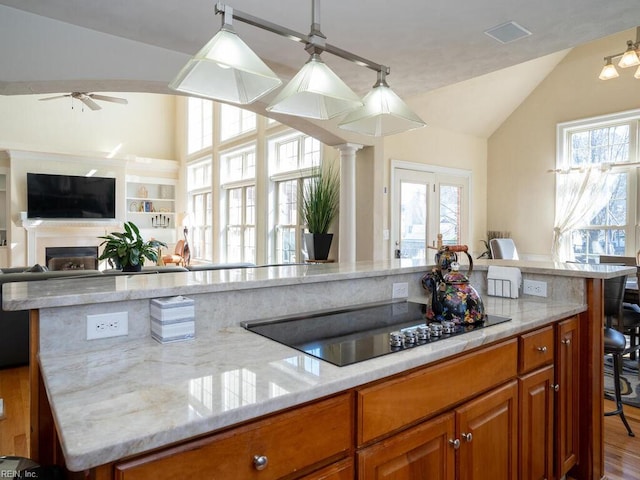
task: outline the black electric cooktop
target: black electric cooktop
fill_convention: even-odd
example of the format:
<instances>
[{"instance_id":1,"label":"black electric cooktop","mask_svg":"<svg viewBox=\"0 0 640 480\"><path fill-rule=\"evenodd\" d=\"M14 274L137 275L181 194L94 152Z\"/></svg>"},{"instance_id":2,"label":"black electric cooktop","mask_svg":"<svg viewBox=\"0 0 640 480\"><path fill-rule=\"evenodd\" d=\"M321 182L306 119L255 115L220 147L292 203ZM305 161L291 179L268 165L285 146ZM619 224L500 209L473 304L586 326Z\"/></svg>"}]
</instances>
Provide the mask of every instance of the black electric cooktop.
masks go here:
<instances>
[{"instance_id":1,"label":"black electric cooktop","mask_svg":"<svg viewBox=\"0 0 640 480\"><path fill-rule=\"evenodd\" d=\"M251 331L338 366L344 366L395 352L413 348L474 331L511 320L510 318L488 314L483 322L472 325L457 325L442 323L428 323L425 317L426 305L410 301L361 306L299 316L287 317L263 321L242 322L242 326Z\"/></svg>"}]
</instances>

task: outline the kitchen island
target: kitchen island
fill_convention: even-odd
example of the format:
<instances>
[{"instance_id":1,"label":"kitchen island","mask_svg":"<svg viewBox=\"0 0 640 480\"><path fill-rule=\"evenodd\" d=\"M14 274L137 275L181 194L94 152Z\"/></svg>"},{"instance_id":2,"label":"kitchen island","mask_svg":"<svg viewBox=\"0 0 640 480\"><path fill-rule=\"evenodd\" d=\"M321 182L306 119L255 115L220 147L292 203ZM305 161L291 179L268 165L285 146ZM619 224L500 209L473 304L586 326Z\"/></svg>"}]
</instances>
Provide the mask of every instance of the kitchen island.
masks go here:
<instances>
[{"instance_id":1,"label":"kitchen island","mask_svg":"<svg viewBox=\"0 0 640 480\"><path fill-rule=\"evenodd\" d=\"M334 264L179 273L7 284L3 291L5 309L32 309L32 457L42 463L64 463L70 471L89 472L96 478L130 478L124 472L142 456L201 439L210 434L245 428L249 422L346 395L346 404L353 405L353 398L384 379L397 379L431 365L436 367L462 355L476 353L575 316L580 323L580 431L579 460L574 467L577 478L601 478L603 473L602 444L602 280L636 271L632 267L569 265L526 262L499 262L521 268L524 277L548 282L548 298L524 296L516 300L484 296L487 263L477 264L470 281L483 294L488 312L513 318L510 322L345 367L337 367L242 329L240 322L391 299L393 283L408 283L409 299L425 300L419 281L429 266L398 261L376 263ZM149 299L183 295L195 300L196 335L194 340L161 345L150 337ZM128 315L128 336L86 341L86 315L124 312ZM387 434L375 435L317 462L323 468L329 460L348 460L362 447ZM352 408L358 412L365 408L362 403ZM58 442L64 458L56 455Z\"/></svg>"}]
</instances>

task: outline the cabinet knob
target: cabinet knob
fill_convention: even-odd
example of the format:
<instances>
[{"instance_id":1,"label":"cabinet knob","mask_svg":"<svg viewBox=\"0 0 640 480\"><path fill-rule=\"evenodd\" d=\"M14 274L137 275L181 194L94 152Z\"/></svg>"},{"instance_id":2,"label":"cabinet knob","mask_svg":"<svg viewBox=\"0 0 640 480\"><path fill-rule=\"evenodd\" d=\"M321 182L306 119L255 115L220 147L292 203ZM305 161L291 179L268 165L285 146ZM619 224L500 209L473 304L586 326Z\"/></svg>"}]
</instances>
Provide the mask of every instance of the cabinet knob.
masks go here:
<instances>
[{"instance_id":1,"label":"cabinet knob","mask_svg":"<svg viewBox=\"0 0 640 480\"><path fill-rule=\"evenodd\" d=\"M553 391L558 392L560 388L559 384L551 384L550 387Z\"/></svg>"},{"instance_id":2,"label":"cabinet knob","mask_svg":"<svg viewBox=\"0 0 640 480\"><path fill-rule=\"evenodd\" d=\"M267 467L268 463L268 459L267 456L261 455L255 455L253 459L254 468L257 470L263 470Z\"/></svg>"},{"instance_id":3,"label":"cabinet knob","mask_svg":"<svg viewBox=\"0 0 640 480\"><path fill-rule=\"evenodd\" d=\"M458 439L453 439L455 440L449 439L449 443L453 446L453 448L457 450L458 449L460 448L460 440Z\"/></svg>"},{"instance_id":4,"label":"cabinet knob","mask_svg":"<svg viewBox=\"0 0 640 480\"><path fill-rule=\"evenodd\" d=\"M471 442L473 438L472 433L461 433L461 437L467 442Z\"/></svg>"},{"instance_id":5,"label":"cabinet knob","mask_svg":"<svg viewBox=\"0 0 640 480\"><path fill-rule=\"evenodd\" d=\"M547 347L545 346L540 346L542 347L538 347L537 350L542 353L546 353L547 351Z\"/></svg>"},{"instance_id":6,"label":"cabinet knob","mask_svg":"<svg viewBox=\"0 0 640 480\"><path fill-rule=\"evenodd\" d=\"M571 339L569 338L564 338L562 341L563 344L568 345L571 343Z\"/></svg>"}]
</instances>

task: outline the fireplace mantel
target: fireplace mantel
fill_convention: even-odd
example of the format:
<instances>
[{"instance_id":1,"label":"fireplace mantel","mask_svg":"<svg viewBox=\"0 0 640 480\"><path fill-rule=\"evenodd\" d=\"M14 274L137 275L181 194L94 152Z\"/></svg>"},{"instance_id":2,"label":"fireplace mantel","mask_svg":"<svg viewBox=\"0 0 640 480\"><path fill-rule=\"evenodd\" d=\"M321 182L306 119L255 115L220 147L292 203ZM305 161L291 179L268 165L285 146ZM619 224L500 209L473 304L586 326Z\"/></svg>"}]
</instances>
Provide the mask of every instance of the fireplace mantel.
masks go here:
<instances>
[{"instance_id":1,"label":"fireplace mantel","mask_svg":"<svg viewBox=\"0 0 640 480\"><path fill-rule=\"evenodd\" d=\"M27 265L38 263L42 265L46 264L45 253L45 248L50 247L79 246L98 246L101 242L100 236L106 235L114 230L119 230L123 229L123 223L115 219L103 220L84 219L80 220L59 219L23 219L22 226L27 232Z\"/></svg>"}]
</instances>

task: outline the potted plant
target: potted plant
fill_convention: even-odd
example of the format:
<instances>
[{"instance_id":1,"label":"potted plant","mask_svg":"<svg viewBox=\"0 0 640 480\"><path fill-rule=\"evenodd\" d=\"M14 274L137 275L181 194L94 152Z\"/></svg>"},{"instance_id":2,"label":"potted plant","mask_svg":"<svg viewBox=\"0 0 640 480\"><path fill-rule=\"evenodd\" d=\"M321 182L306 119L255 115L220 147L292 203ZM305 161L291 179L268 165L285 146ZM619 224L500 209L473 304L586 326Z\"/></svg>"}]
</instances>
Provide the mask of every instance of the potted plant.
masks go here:
<instances>
[{"instance_id":1,"label":"potted plant","mask_svg":"<svg viewBox=\"0 0 640 480\"><path fill-rule=\"evenodd\" d=\"M162 246L166 247L166 243L156 240L144 241L137 226L132 222L124 222L124 232L113 232L108 235L97 237L104 240L99 246L105 245L103 251L98 260L107 260L114 263L116 268L120 268L124 271L133 272L140 271L145 259L147 259L155 263L158 258L158 247Z\"/></svg>"},{"instance_id":2,"label":"potted plant","mask_svg":"<svg viewBox=\"0 0 640 480\"><path fill-rule=\"evenodd\" d=\"M304 238L309 260L327 260L333 235L327 232L339 209L340 187L339 173L330 167L326 168L317 170L316 174L306 181L303 187L300 201L302 218L309 232Z\"/></svg>"}]
</instances>

